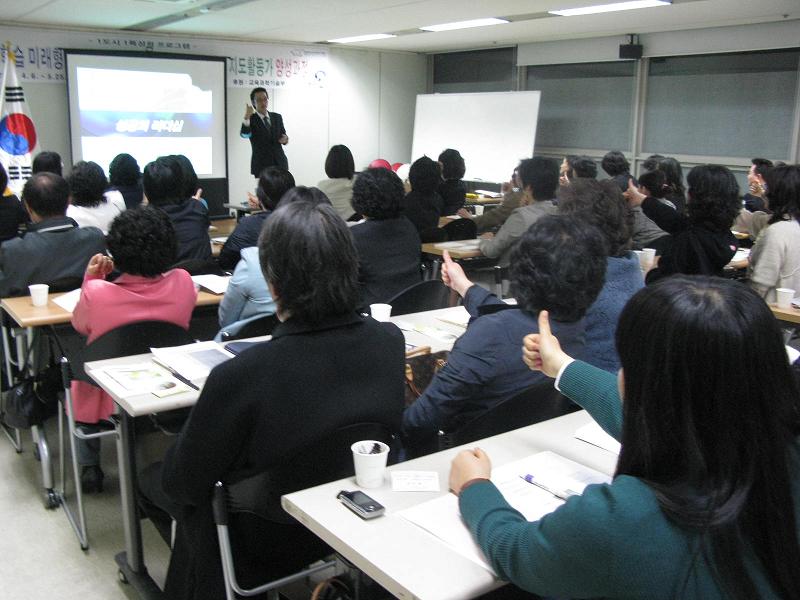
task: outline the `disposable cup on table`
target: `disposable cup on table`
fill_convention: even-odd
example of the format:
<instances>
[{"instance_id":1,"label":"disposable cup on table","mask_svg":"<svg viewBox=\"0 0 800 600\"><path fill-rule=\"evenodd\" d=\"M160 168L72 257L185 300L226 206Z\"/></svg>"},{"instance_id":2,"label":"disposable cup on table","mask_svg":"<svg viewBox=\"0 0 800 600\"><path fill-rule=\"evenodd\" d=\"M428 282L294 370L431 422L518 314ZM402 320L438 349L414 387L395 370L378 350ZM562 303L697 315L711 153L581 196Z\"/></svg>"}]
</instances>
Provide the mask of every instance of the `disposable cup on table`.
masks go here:
<instances>
[{"instance_id":1,"label":"disposable cup on table","mask_svg":"<svg viewBox=\"0 0 800 600\"><path fill-rule=\"evenodd\" d=\"M381 321L388 321L391 315L392 306L390 304L380 303L375 303L370 305L370 313L372 317L376 320Z\"/></svg>"},{"instance_id":2,"label":"disposable cup on table","mask_svg":"<svg viewBox=\"0 0 800 600\"><path fill-rule=\"evenodd\" d=\"M381 487L384 481L389 450L389 447L385 443L373 440L362 440L351 445L355 470L356 482L360 487L367 488L374 488Z\"/></svg>"},{"instance_id":3,"label":"disposable cup on table","mask_svg":"<svg viewBox=\"0 0 800 600\"><path fill-rule=\"evenodd\" d=\"M790 308L793 299L795 295L795 290L788 288L776 288L776 303L779 308Z\"/></svg>"},{"instance_id":4,"label":"disposable cup on table","mask_svg":"<svg viewBox=\"0 0 800 600\"><path fill-rule=\"evenodd\" d=\"M48 301L49 286L46 284L33 284L28 286L31 298L32 305L37 307L46 306Z\"/></svg>"}]
</instances>

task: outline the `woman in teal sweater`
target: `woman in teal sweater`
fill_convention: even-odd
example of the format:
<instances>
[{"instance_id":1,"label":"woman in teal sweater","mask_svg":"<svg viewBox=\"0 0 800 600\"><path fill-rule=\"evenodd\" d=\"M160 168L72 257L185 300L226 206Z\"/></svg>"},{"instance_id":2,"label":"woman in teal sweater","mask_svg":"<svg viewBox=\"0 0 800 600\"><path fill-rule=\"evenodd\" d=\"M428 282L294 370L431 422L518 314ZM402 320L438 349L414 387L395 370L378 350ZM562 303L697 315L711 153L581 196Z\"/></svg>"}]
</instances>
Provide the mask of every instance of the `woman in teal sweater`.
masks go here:
<instances>
[{"instance_id":1,"label":"woman in teal sweater","mask_svg":"<svg viewBox=\"0 0 800 600\"><path fill-rule=\"evenodd\" d=\"M737 282L715 278L675 276L637 292L622 313L615 337L622 367L618 377L567 357L550 331L547 312L540 313L540 332L524 338L524 359L531 368L556 378L556 387L587 410L607 432L623 443L613 483L593 486L533 524L509 506L491 482L489 458L479 449L461 452L452 463L450 488L459 495L462 517L498 574L524 589L541 595L580 598L800 598L800 533L797 516L800 512L800 421L797 390L788 365L777 323L765 303L753 292Z\"/></svg>"}]
</instances>

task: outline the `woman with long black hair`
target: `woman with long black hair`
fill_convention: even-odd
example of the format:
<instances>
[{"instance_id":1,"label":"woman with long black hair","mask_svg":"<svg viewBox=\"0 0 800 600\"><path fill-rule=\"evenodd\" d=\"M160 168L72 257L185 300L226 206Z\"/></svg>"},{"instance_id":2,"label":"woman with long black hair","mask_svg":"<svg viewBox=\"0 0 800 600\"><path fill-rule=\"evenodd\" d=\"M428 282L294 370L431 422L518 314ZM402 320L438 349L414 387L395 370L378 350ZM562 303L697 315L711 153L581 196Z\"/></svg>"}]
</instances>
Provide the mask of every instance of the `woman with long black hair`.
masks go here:
<instances>
[{"instance_id":1,"label":"woman with long black hair","mask_svg":"<svg viewBox=\"0 0 800 600\"><path fill-rule=\"evenodd\" d=\"M539 333L525 336L523 358L531 368L557 378L556 387L588 411L605 430L623 443L613 483L593 486L533 524L508 505L490 481L490 459L480 450L461 452L453 462L449 486L460 495L461 515L500 576L533 593L557 597L750 599L757 598L800 598L800 548L797 516L800 506L800 463L798 391L791 374L776 320L758 295L740 283L717 278L676 276L645 288L632 297L621 316L615 337L622 366L618 378L567 356L550 332L547 312L540 313Z\"/></svg>"}]
</instances>

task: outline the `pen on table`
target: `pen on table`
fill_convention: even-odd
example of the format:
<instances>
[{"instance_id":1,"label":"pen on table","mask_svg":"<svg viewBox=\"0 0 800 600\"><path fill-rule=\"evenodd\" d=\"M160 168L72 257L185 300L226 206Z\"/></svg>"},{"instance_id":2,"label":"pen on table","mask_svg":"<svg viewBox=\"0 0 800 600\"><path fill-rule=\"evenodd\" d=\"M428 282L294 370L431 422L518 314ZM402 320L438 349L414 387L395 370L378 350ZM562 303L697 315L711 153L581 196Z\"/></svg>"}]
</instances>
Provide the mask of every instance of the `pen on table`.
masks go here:
<instances>
[{"instance_id":1,"label":"pen on table","mask_svg":"<svg viewBox=\"0 0 800 600\"><path fill-rule=\"evenodd\" d=\"M571 496L577 495L577 493L572 490L568 489L562 491L553 489L541 483L532 475L528 474L519 476L527 482L545 491L546 491L563 500L567 500Z\"/></svg>"},{"instance_id":2,"label":"pen on table","mask_svg":"<svg viewBox=\"0 0 800 600\"><path fill-rule=\"evenodd\" d=\"M162 367L168 371L172 376L180 381L185 384L198 391L201 389L187 378L178 373L176 370L166 364L155 359L153 359L154 362Z\"/></svg>"}]
</instances>

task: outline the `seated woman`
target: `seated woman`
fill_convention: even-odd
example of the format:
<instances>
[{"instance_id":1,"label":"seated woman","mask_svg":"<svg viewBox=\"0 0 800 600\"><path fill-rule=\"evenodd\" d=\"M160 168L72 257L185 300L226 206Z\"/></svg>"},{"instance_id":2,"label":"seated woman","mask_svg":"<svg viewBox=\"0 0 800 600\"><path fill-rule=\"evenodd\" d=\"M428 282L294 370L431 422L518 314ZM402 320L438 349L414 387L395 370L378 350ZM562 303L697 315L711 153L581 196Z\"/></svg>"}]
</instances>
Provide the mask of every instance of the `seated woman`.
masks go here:
<instances>
[{"instance_id":1,"label":"seated woman","mask_svg":"<svg viewBox=\"0 0 800 600\"><path fill-rule=\"evenodd\" d=\"M438 163L424 155L412 163L409 172L409 180L412 190L406 194L404 214L414 225L423 243L441 241L447 237L445 233L439 229L439 220L443 213L443 201L437 190L441 180L440 168Z\"/></svg>"},{"instance_id":2,"label":"seated woman","mask_svg":"<svg viewBox=\"0 0 800 600\"><path fill-rule=\"evenodd\" d=\"M143 180L144 195L149 205L159 208L167 214L174 228L178 241L177 263L191 259L211 260L211 244L208 232L210 222L207 208L193 197L184 195L184 182L181 168L174 157L164 156L149 163L144 169Z\"/></svg>"},{"instance_id":3,"label":"seated woman","mask_svg":"<svg viewBox=\"0 0 800 600\"><path fill-rule=\"evenodd\" d=\"M520 339L538 324L536 316L541 309L551 310L556 322L555 327L573 353L580 354L584 349L584 314L600 293L606 268L606 247L601 232L587 222L564 215L551 215L538 220L523 236L512 252L510 271L512 291L518 305L507 305L484 289L467 279L462 268L445 253L442 280L462 297L465 307L473 318L466 331L455 343L445 366L437 372L427 389L403 414L404 432L413 446L422 447L439 431L452 432L489 409L542 380L542 374L530 372L519 358Z\"/></svg>"},{"instance_id":4,"label":"seated woman","mask_svg":"<svg viewBox=\"0 0 800 600\"><path fill-rule=\"evenodd\" d=\"M220 340L223 333L235 334L249 322L275 313L276 306L261 269L258 246L245 247L241 252L241 257L234 271L219 307L218 315L221 328L215 339ZM316 188L309 188L298 186L290 189L282 195L283 199L273 205L271 199L268 204L275 207L299 201L330 204L329 200ZM274 169L267 177L273 184L276 180L285 181L285 177L281 173L290 175L288 171L279 167L268 167L262 174Z\"/></svg>"},{"instance_id":5,"label":"seated woman","mask_svg":"<svg viewBox=\"0 0 800 600\"><path fill-rule=\"evenodd\" d=\"M551 333L546 312L539 315L539 332L524 339L524 361L533 369L556 378L558 390L585 408L623 446L611 484L591 485L550 514L531 524L507 503L489 480L491 464L482 450L462 451L451 464L450 487L459 496L460 514L499 576L530 592L544 596L578 598L800 598L800 486L800 421L797 410L798 391L790 370L777 321L759 296L738 282L719 278L676 276L639 291L624 308L616 334L622 369L617 377L570 358Z\"/></svg>"},{"instance_id":6,"label":"seated woman","mask_svg":"<svg viewBox=\"0 0 800 600\"><path fill-rule=\"evenodd\" d=\"M109 185L104 172L98 164L93 162L80 161L73 166L67 180L70 190L70 204L67 210L67 216L75 220L80 227L96 227L106 234L113 219L126 209L125 201L120 192L115 190L108 190Z\"/></svg>"},{"instance_id":7,"label":"seated woman","mask_svg":"<svg viewBox=\"0 0 800 600\"><path fill-rule=\"evenodd\" d=\"M19 236L20 230L30 219L27 212L17 196L7 187L8 183L8 176L2 164L0 164L0 243Z\"/></svg>"},{"instance_id":8,"label":"seated woman","mask_svg":"<svg viewBox=\"0 0 800 600\"><path fill-rule=\"evenodd\" d=\"M113 189L119 191L124 198L125 204L128 209L137 208L142 204L143 198L143 192L141 180L141 171L138 163L134 157L126 153L120 153L111 162L109 166L109 181Z\"/></svg>"},{"instance_id":9,"label":"seated woman","mask_svg":"<svg viewBox=\"0 0 800 600\"><path fill-rule=\"evenodd\" d=\"M647 273L646 280L648 284L664 277L678 273L723 276L723 269L730 261L737 249L737 242L731 231L731 227L741 208L738 185L732 173L726 167L718 165L700 165L693 168L688 175L688 216L683 216L680 212L665 205L655 198L647 197L631 184L625 195L632 207L641 206L645 214L661 228L672 236L664 246L654 268Z\"/></svg>"},{"instance_id":10,"label":"seated woman","mask_svg":"<svg viewBox=\"0 0 800 600\"><path fill-rule=\"evenodd\" d=\"M353 156L348 147L344 145L334 145L330 149L325 162L325 172L328 178L320 181L317 186L330 200L337 213L345 220L350 220L357 212L352 205L355 168Z\"/></svg>"},{"instance_id":11,"label":"seated woman","mask_svg":"<svg viewBox=\"0 0 800 600\"><path fill-rule=\"evenodd\" d=\"M587 311L585 316L586 336L586 347L582 358L587 362L604 370L615 373L619 368L619 360L614 344L615 333L620 314L626 303L644 284L638 257L630 251L633 216L615 181L599 182L593 179L579 178L561 189L558 207L559 213L582 219L596 226L604 235L607 247L605 282L597 298Z\"/></svg>"},{"instance_id":12,"label":"seated woman","mask_svg":"<svg viewBox=\"0 0 800 600\"><path fill-rule=\"evenodd\" d=\"M131 322L146 320L158 320L171 322L187 329L196 303L197 292L188 273L180 269L167 270L175 261L177 243L174 230L168 218L162 211L147 207L123 212L113 221L106 242L113 259L101 254L94 255L88 264L79 301L73 312L72 325L77 332L87 336L90 343L108 331ZM75 419L81 423L92 424L109 417L113 410L113 402L110 396L95 386L76 381L72 383ZM79 455L77 460L82 467L82 482L86 492L101 491L103 476L99 460L100 440L78 440ZM115 268L122 273L113 283L104 279Z\"/></svg>"},{"instance_id":13,"label":"seated woman","mask_svg":"<svg viewBox=\"0 0 800 600\"><path fill-rule=\"evenodd\" d=\"M443 200L442 216L455 215L464 205L466 197L466 187L463 181L466 169L464 159L457 150L448 148L439 155L438 161L441 166L441 176L443 180L439 185L438 192Z\"/></svg>"},{"instance_id":14,"label":"seated woman","mask_svg":"<svg viewBox=\"0 0 800 600\"><path fill-rule=\"evenodd\" d=\"M772 212L768 226L761 233L753 247L750 257L750 285L769 303L776 302L775 288L790 288L800 292L800 165L789 165L772 168L766 175L767 189L766 196L769 207Z\"/></svg>"},{"instance_id":15,"label":"seated woman","mask_svg":"<svg viewBox=\"0 0 800 600\"><path fill-rule=\"evenodd\" d=\"M177 534L164 587L168 598L224 598L218 543L211 512L211 492L216 481L233 482L266 471L271 473L307 446L343 426L363 422L380 422L393 431L399 430L404 390L404 338L396 326L358 315L357 257L347 226L330 205L299 201L279 207L266 223L259 245L262 270L275 297L281 322L272 332L272 340L252 347L212 371L189 418L162 465L148 470L140 480L144 495L171 511L177 522ZM253 562L260 581L298 569L295 554L321 542L301 525L258 520L260 526L236 531L243 546L236 561Z\"/></svg>"},{"instance_id":16,"label":"seated woman","mask_svg":"<svg viewBox=\"0 0 800 600\"><path fill-rule=\"evenodd\" d=\"M399 177L394 172L381 168L366 170L360 174L353 188L353 208L367 220L350 227L359 258L359 283L361 291L361 306L366 307L373 303L384 303L400 292L421 280L420 264L421 242L416 230L409 220L402 214L403 200L403 187Z\"/></svg>"},{"instance_id":17,"label":"seated woman","mask_svg":"<svg viewBox=\"0 0 800 600\"><path fill-rule=\"evenodd\" d=\"M258 208L240 220L233 231L228 237L220 252L218 259L219 264L222 269L230 270L237 266L242 249L256 246L265 221L277 206L279 201L287 191L295 186L295 180L289 171L281 167L274 166L265 168L260 175L256 193Z\"/></svg>"}]
</instances>

